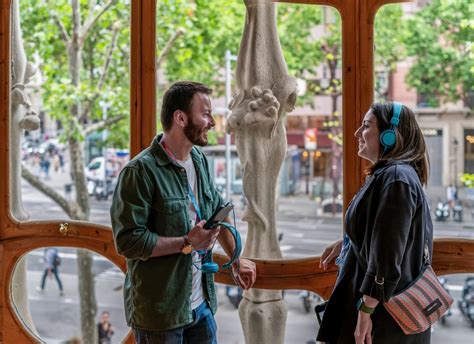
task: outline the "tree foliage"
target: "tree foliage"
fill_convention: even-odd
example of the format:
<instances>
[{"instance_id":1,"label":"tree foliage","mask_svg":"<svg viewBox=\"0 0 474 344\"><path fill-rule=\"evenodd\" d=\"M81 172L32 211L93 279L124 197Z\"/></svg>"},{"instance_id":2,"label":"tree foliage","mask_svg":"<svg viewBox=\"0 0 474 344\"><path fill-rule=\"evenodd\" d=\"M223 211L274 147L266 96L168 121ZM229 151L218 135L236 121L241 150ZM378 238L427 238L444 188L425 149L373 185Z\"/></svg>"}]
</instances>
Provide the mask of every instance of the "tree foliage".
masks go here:
<instances>
[{"instance_id":1,"label":"tree foliage","mask_svg":"<svg viewBox=\"0 0 474 344\"><path fill-rule=\"evenodd\" d=\"M414 63L409 72L407 79L408 84L417 90L425 99L430 106L436 106L440 103L461 100L466 104L469 96L473 94L474 88L474 6L471 1L448 0L433 0L407 21L407 34L405 40L408 56L414 57Z\"/></svg>"},{"instance_id":2,"label":"tree foliage","mask_svg":"<svg viewBox=\"0 0 474 344\"><path fill-rule=\"evenodd\" d=\"M21 2L21 17L26 51L28 56L32 56L41 74L41 87L38 93L42 98L43 110L52 118L58 120L68 136L74 135L79 141L84 139L84 129L89 125L103 119L103 107L107 106L114 117L120 115L127 117L129 113L129 85L130 5L128 1L116 1L112 7L103 14L91 28L83 44L80 76L80 80L76 85L70 77L67 49L68 47L58 23L61 22L66 33L70 33L73 27L70 1L64 0L55 2L27 0ZM114 25L119 28L116 46L109 58L107 54L112 38ZM88 1L81 0L80 15L84 22L90 13ZM82 104L81 109L83 113L78 115L71 113L70 108L75 104ZM110 61L104 79L101 83L107 57ZM101 1L97 6L104 5ZM86 112L90 105L90 112Z\"/></svg>"}]
</instances>

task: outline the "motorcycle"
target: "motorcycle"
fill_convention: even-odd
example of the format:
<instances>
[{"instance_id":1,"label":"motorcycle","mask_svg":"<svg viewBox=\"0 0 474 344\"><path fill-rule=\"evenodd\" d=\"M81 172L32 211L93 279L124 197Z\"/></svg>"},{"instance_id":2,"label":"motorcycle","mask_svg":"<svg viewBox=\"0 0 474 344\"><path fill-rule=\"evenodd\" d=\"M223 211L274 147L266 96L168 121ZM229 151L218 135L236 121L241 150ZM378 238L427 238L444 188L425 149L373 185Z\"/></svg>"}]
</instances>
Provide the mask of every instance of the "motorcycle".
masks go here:
<instances>
[{"instance_id":1,"label":"motorcycle","mask_svg":"<svg viewBox=\"0 0 474 344\"><path fill-rule=\"evenodd\" d=\"M463 316L465 316L470 323L471 328L474 328L474 276L466 277L461 295L461 300L458 301L458 306Z\"/></svg>"},{"instance_id":2,"label":"motorcycle","mask_svg":"<svg viewBox=\"0 0 474 344\"><path fill-rule=\"evenodd\" d=\"M305 290L300 293L300 297L302 298L303 306L306 313L310 313L313 308L313 305L319 303L323 300L316 294Z\"/></svg>"},{"instance_id":3,"label":"motorcycle","mask_svg":"<svg viewBox=\"0 0 474 344\"><path fill-rule=\"evenodd\" d=\"M458 222L462 222L463 220L463 208L462 204L458 201L457 200L453 208L453 217L454 221Z\"/></svg>"},{"instance_id":4,"label":"motorcycle","mask_svg":"<svg viewBox=\"0 0 474 344\"><path fill-rule=\"evenodd\" d=\"M451 316L452 314L451 308L448 308L445 313L441 316L440 320L440 324L442 325L446 325L446 321L447 317ZM449 291L447 285L447 278L443 277L438 277L438 279L444 289L449 293Z\"/></svg>"},{"instance_id":5,"label":"motorcycle","mask_svg":"<svg viewBox=\"0 0 474 344\"><path fill-rule=\"evenodd\" d=\"M444 221L448 219L449 217L449 206L448 202L446 202L438 201L437 206L435 212L435 217L437 221Z\"/></svg>"},{"instance_id":6,"label":"motorcycle","mask_svg":"<svg viewBox=\"0 0 474 344\"><path fill-rule=\"evenodd\" d=\"M105 182L102 180L93 180L89 179L87 183L87 187L89 196L93 196L98 200L108 200L109 196L113 194L115 186L115 182L112 180L108 180Z\"/></svg>"},{"instance_id":7,"label":"motorcycle","mask_svg":"<svg viewBox=\"0 0 474 344\"><path fill-rule=\"evenodd\" d=\"M236 310L238 307L243 297L243 292L242 288L238 287L236 287L226 286L226 295L229 300Z\"/></svg>"}]
</instances>

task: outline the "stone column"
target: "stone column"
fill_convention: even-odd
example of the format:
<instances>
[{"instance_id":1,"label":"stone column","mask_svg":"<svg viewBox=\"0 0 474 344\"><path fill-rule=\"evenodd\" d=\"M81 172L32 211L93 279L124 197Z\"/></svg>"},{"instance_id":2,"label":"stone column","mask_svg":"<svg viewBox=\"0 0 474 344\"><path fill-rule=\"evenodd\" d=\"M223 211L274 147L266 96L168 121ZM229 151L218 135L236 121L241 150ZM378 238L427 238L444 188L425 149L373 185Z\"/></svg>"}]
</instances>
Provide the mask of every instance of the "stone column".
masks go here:
<instances>
[{"instance_id":1,"label":"stone column","mask_svg":"<svg viewBox=\"0 0 474 344\"><path fill-rule=\"evenodd\" d=\"M21 183L21 140L24 134L25 129L29 131L39 129L40 121L35 111L31 107L31 103L25 89L31 78L35 73L35 69L31 63L27 61L23 45L18 0L13 0L11 4L11 94L10 151L10 180L9 178L10 192L11 212L16 219L22 221L28 220L29 216L25 211L22 204ZM25 323L38 336L30 314L28 300L27 283L26 256L18 261L12 281L11 289L16 307L20 316Z\"/></svg>"},{"instance_id":2,"label":"stone column","mask_svg":"<svg viewBox=\"0 0 474 344\"><path fill-rule=\"evenodd\" d=\"M288 75L277 32L275 6L270 0L244 0L247 11L246 20L237 63L236 78L237 93L229 106L232 112L228 120L226 128L228 132L233 132L242 168L243 182L243 190L248 201L243 220L248 222L248 233L243 256L265 259L282 259L282 254L278 243L275 217L277 181L280 169L287 150L286 132L284 122L286 112L293 109L296 99L296 80ZM285 331L287 311L281 291L255 289L244 292L244 297L239 307L239 313L244 332L246 343L283 343Z\"/></svg>"}]
</instances>

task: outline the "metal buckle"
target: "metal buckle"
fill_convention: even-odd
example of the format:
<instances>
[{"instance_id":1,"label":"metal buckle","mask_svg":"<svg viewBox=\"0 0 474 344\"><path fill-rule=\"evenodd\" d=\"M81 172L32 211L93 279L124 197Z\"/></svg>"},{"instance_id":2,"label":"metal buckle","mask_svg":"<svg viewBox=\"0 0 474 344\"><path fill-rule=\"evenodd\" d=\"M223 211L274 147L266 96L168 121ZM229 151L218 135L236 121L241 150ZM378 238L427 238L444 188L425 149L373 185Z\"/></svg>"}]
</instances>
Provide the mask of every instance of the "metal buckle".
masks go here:
<instances>
[{"instance_id":1,"label":"metal buckle","mask_svg":"<svg viewBox=\"0 0 474 344\"><path fill-rule=\"evenodd\" d=\"M378 281L377 279L377 275L375 278L375 283L379 285L383 285L384 283L384 279L382 276L381 281Z\"/></svg>"}]
</instances>

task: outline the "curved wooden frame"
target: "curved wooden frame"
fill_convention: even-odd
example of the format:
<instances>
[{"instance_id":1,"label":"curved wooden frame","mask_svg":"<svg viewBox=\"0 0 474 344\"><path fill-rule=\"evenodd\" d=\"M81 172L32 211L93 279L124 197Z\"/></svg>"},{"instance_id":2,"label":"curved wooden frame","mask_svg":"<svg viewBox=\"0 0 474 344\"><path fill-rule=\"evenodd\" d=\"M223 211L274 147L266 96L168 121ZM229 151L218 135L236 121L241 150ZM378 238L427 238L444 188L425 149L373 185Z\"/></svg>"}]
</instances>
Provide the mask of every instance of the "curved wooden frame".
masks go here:
<instances>
[{"instance_id":1,"label":"curved wooden frame","mask_svg":"<svg viewBox=\"0 0 474 344\"><path fill-rule=\"evenodd\" d=\"M16 313L10 294L11 278L18 260L26 253L36 248L48 246L70 246L90 249L110 259L125 272L125 260L115 252L112 233L109 227L80 221L68 221L69 229L66 236L60 233L59 228L64 221L18 221L11 216L9 202L9 163L0 166L0 291L0 343L7 337L10 342L41 341L26 328ZM393 0L287 0L282 2L333 6L339 11L342 24L343 66L344 160L344 201L345 205L363 182L363 166L360 159L353 159L356 154L356 144L352 134L358 126L364 113L373 100L373 25L376 12L382 5L404 1ZM131 43L131 151L133 155L149 145L155 134L156 115L155 84L155 44L149 42L155 42L156 10L156 1L132 0ZM258 275L255 287L270 289L301 289L310 290L326 298L330 295L336 276L335 267L325 271L319 269L320 256L301 259L281 260L256 260ZM10 0L0 0L0 138L0 161L9 161L8 148L10 109ZM466 239L436 239L435 244L433 265L438 274L474 272L474 241ZM215 280L220 283L234 284L228 273L219 271ZM215 254L215 260L222 264L225 259L222 255ZM130 332L123 342L133 343Z\"/></svg>"}]
</instances>

